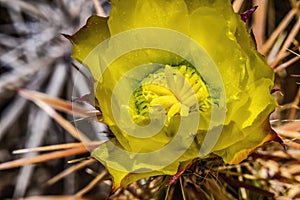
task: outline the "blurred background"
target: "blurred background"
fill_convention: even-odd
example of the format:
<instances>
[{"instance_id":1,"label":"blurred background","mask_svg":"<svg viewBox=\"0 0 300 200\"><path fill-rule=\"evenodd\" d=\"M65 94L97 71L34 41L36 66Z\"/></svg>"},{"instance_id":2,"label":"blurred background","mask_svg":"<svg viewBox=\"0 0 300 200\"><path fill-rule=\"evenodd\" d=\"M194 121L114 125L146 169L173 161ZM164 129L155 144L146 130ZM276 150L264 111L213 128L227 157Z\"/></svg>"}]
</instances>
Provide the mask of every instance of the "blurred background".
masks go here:
<instances>
[{"instance_id":1,"label":"blurred background","mask_svg":"<svg viewBox=\"0 0 300 200\"><path fill-rule=\"evenodd\" d=\"M85 24L89 16L96 13L95 1L89 0L31 0L27 1L19 0L0 0L0 7L0 121L0 163L24 157L32 157L36 154L26 155L12 155L13 150L27 148L31 148L53 144L69 143L76 141L69 134L49 117L46 113L31 102L16 94L15 89L20 87L45 93L51 96L69 100L73 99L75 73L78 71L71 66L71 44L62 34L72 34ZM84 171L74 174L52 186L46 186L46 181L69 166L66 161L76 158L71 156L66 159L60 159L33 166L29 166L0 172L0 199L6 198L42 195L54 195L73 194L92 180L93 176L87 175ZM106 0L96 2L103 8L103 15L106 15L111 6ZM60 113L70 121L72 117ZM96 195L102 192L98 191Z\"/></svg>"},{"instance_id":2,"label":"blurred background","mask_svg":"<svg viewBox=\"0 0 300 200\"><path fill-rule=\"evenodd\" d=\"M12 154L13 150L58 144L71 143L76 141L56 121L33 103L18 95L16 89L21 88L41 92L60 99L73 100L86 93L89 88L89 82L85 79L78 84L74 84L80 65L71 59L71 44L62 34L71 35L84 25L88 17L93 14L108 16L111 5L107 0L0 0L0 163L27 157L34 157L39 153L23 154ZM240 172L234 179L254 184L273 194L279 199L291 199L300 198L300 150L299 133L300 129L299 114L300 91L298 86L300 81L300 66L299 45L300 13L299 8L300 0L232 0L234 11L240 14L256 5L260 6L247 23L249 31L255 37L258 50L265 56L268 63L276 73L276 81L274 97L280 105L271 117L272 124L288 146L286 151L279 145L271 144L258 150L247 162L251 167L245 168L243 164L235 166L234 172ZM54 183L46 182L70 166L68 161L89 155L87 153L79 156L74 155L37 164L10 169L0 170L0 199L12 198L52 196L71 196L89 184L102 170L101 164L94 163L69 175ZM85 194L91 198L104 199L110 194L110 182L103 182L94 185L93 189ZM230 196L234 199L252 199L247 187L243 185L242 190L238 187L236 196ZM66 120L73 121L69 114L60 113ZM140 198L137 194L128 199ZM244 176L240 180L240 173L250 175ZM114 199L121 199L120 195ZM259 197L264 199L264 194Z\"/></svg>"}]
</instances>

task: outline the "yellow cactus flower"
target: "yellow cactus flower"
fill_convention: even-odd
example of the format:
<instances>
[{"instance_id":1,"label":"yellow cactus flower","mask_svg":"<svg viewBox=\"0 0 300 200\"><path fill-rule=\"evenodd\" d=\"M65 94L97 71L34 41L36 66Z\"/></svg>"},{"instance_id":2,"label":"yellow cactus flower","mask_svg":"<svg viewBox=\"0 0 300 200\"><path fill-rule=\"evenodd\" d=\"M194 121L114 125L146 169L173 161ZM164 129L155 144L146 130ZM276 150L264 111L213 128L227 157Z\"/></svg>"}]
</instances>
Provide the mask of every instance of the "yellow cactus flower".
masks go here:
<instances>
[{"instance_id":1,"label":"yellow cactus flower","mask_svg":"<svg viewBox=\"0 0 300 200\"><path fill-rule=\"evenodd\" d=\"M162 175L173 175L185 168L194 158L204 158L212 154L218 155L227 163L233 164L241 162L256 148L269 141L277 139L277 135L272 130L269 123L269 115L277 105L270 93L273 86L274 73L257 51L239 15L234 13L229 0L112 0L112 8L109 19L95 16L90 17L86 25L70 38L73 45L73 57L87 66L96 80L95 88L95 97L99 103L104 121L116 137L100 146L92 152L92 156L99 160L108 170L112 176L115 187L125 186L134 181L151 176Z\"/></svg>"}]
</instances>

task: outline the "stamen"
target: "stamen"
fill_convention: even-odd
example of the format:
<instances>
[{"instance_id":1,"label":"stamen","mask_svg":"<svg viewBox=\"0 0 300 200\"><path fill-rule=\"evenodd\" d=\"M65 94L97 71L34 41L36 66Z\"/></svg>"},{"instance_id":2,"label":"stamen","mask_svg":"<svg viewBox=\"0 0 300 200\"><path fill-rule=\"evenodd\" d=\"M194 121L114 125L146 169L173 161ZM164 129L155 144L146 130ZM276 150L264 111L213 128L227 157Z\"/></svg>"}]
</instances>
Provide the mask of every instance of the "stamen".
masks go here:
<instances>
[{"instance_id":1,"label":"stamen","mask_svg":"<svg viewBox=\"0 0 300 200\"><path fill-rule=\"evenodd\" d=\"M165 65L165 67L160 69L144 78L141 82L141 86L133 94L130 101L131 114L134 121L139 124L145 122L145 125L150 121L149 117L150 108L160 106L164 109L169 122L175 115L187 116L191 112L196 110L203 111L209 109L210 99L208 91L204 82L199 74L192 66L184 65L175 66Z\"/></svg>"}]
</instances>

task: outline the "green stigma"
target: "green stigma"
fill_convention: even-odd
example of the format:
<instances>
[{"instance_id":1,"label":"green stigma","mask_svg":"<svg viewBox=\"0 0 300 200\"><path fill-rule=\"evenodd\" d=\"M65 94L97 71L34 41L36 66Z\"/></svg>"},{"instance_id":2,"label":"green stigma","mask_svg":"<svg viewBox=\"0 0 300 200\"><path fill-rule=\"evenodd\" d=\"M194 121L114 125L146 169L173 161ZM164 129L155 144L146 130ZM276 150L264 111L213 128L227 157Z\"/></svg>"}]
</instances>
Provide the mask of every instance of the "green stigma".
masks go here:
<instances>
[{"instance_id":1,"label":"green stigma","mask_svg":"<svg viewBox=\"0 0 300 200\"><path fill-rule=\"evenodd\" d=\"M161 112L163 108L169 121L175 115L187 116L190 112L197 111L205 111L210 108L211 102L208 90L199 73L192 66L184 65L174 66L166 65L153 73L146 76L141 82L141 86L135 90L130 100L130 114L135 123L139 125L147 125L150 121L149 113Z\"/></svg>"}]
</instances>

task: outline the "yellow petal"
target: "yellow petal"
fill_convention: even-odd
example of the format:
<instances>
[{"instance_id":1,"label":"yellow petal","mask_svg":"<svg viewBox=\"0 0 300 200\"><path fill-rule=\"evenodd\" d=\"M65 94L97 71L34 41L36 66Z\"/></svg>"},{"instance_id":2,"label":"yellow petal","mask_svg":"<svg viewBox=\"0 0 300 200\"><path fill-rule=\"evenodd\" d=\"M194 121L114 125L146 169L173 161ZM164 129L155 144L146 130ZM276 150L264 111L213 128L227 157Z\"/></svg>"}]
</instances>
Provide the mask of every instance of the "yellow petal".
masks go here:
<instances>
[{"instance_id":1,"label":"yellow petal","mask_svg":"<svg viewBox=\"0 0 300 200\"><path fill-rule=\"evenodd\" d=\"M110 13L109 25L110 31L112 35L128 30L136 28L151 27L156 27L167 28L180 31L181 32L188 32L188 13L186 5L184 0L153 0L149 1L131 0L112 0L113 7Z\"/></svg>"},{"instance_id":2,"label":"yellow petal","mask_svg":"<svg viewBox=\"0 0 300 200\"><path fill-rule=\"evenodd\" d=\"M94 15L89 18L85 26L80 29L77 33L70 37L70 39L73 45L72 57L77 60L83 62L90 52L98 45L105 40L110 37L110 34L107 23L108 18L99 17Z\"/></svg>"}]
</instances>

